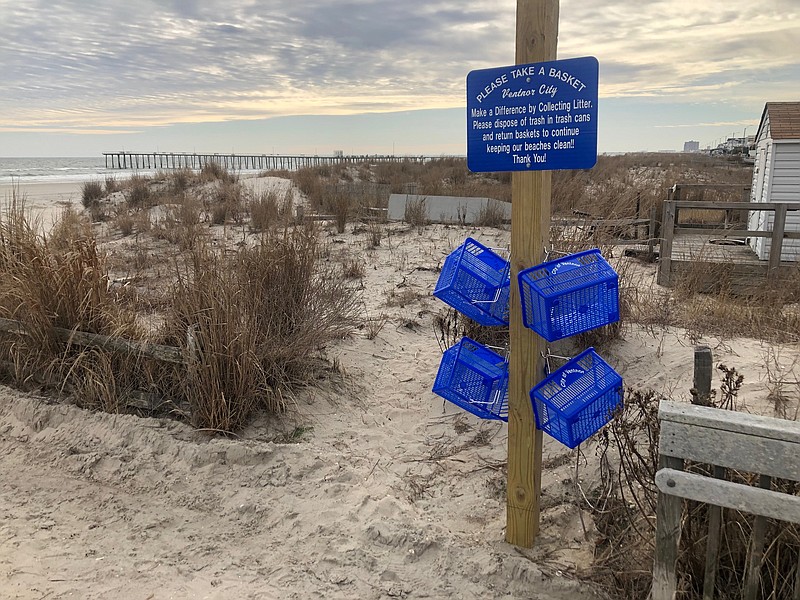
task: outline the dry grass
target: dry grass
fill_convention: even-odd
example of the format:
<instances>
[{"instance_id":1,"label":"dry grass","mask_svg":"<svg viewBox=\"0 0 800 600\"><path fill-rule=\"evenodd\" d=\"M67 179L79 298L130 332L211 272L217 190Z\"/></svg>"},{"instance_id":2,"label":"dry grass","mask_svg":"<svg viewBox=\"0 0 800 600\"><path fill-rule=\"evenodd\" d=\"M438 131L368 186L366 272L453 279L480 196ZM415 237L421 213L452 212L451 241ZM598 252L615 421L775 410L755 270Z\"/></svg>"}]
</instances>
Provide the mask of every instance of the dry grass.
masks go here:
<instances>
[{"instance_id":1,"label":"dry grass","mask_svg":"<svg viewBox=\"0 0 800 600\"><path fill-rule=\"evenodd\" d=\"M243 190L239 183L227 180L221 180L212 200L210 208L211 218L212 223L219 225L232 221L237 223L241 223L245 212L245 204Z\"/></svg>"},{"instance_id":2,"label":"dry grass","mask_svg":"<svg viewBox=\"0 0 800 600\"><path fill-rule=\"evenodd\" d=\"M383 235L383 230L380 224L374 221L369 221L367 224L369 239L368 248L374 249L380 246Z\"/></svg>"},{"instance_id":3,"label":"dry grass","mask_svg":"<svg viewBox=\"0 0 800 600\"><path fill-rule=\"evenodd\" d=\"M485 345L500 348L507 348L509 344L509 331L507 327L490 327L481 325L464 316L453 308L447 308L434 317L434 329L439 347L443 351L453 346L463 337L467 337Z\"/></svg>"},{"instance_id":4,"label":"dry grass","mask_svg":"<svg viewBox=\"0 0 800 600\"><path fill-rule=\"evenodd\" d=\"M383 313L375 317L366 317L364 325L366 338L370 340L376 339L389 320L389 316Z\"/></svg>"},{"instance_id":5,"label":"dry grass","mask_svg":"<svg viewBox=\"0 0 800 600\"><path fill-rule=\"evenodd\" d=\"M59 378L65 385L77 379L73 367L81 353L58 341L54 334L54 328L133 337L140 335L133 313L123 308L116 300L115 291L110 287L104 260L89 232L77 222L74 213L65 211L63 220L55 226L49 236L41 235L25 214L24 202L13 198L0 220L0 316L21 322L27 334L22 336L5 336L8 343L2 345L2 362L15 365L11 374L18 384L24 384L31 380Z\"/></svg>"},{"instance_id":6,"label":"dry grass","mask_svg":"<svg viewBox=\"0 0 800 600\"><path fill-rule=\"evenodd\" d=\"M150 189L150 178L136 174L131 177L127 184L127 193L126 197L127 203L130 208L150 208L153 204L153 196Z\"/></svg>"},{"instance_id":7,"label":"dry grass","mask_svg":"<svg viewBox=\"0 0 800 600\"><path fill-rule=\"evenodd\" d=\"M162 218L152 226L152 231L155 238L166 240L183 250L188 251L194 250L205 236L204 228L201 222L202 203L194 196L186 194L174 198L176 203L164 206Z\"/></svg>"},{"instance_id":8,"label":"dry grass","mask_svg":"<svg viewBox=\"0 0 800 600\"><path fill-rule=\"evenodd\" d=\"M188 261L178 260L178 283L162 304L167 326L147 334L159 342L180 346L189 360L188 367L157 365L153 360L78 348L54 335L54 328L94 333L116 338L147 339L137 322L137 314L148 309L147 299L111 285L105 258L98 250L91 232L73 211L67 211L47 238L24 215L24 202L14 199L0 221L0 316L23 322L27 335L2 334L0 366L18 384L41 383L77 395L80 405L111 411L126 410L129 397L155 397L173 407L186 406L189 418L199 427L231 432L244 425L254 409L284 410L294 385L305 383L314 372L325 343L351 334L359 324L359 304L355 288L346 282L341 269L319 261L320 251L316 229L285 230L282 234L264 233L256 247L242 247L234 253L212 250L201 233L199 200L186 194L164 211L165 218L154 227L154 235L169 237L187 252ZM145 211L126 216L137 222Z\"/></svg>"},{"instance_id":9,"label":"dry grass","mask_svg":"<svg viewBox=\"0 0 800 600\"><path fill-rule=\"evenodd\" d=\"M282 226L288 224L292 217L293 197L290 189L284 195L282 199L278 199L278 195L275 191L264 192L250 199L247 203L248 210L250 214L250 229L253 231L265 231L274 226Z\"/></svg>"},{"instance_id":10,"label":"dry grass","mask_svg":"<svg viewBox=\"0 0 800 600\"><path fill-rule=\"evenodd\" d=\"M82 205L88 209L97 205L104 196L103 186L101 182L92 180L82 183Z\"/></svg>"},{"instance_id":11,"label":"dry grass","mask_svg":"<svg viewBox=\"0 0 800 600\"><path fill-rule=\"evenodd\" d=\"M366 264L360 259L351 257L344 260L342 264L342 272L344 277L348 279L364 279L366 272Z\"/></svg>"},{"instance_id":12,"label":"dry grass","mask_svg":"<svg viewBox=\"0 0 800 600\"><path fill-rule=\"evenodd\" d=\"M120 189L119 183L113 175L107 175L105 178L105 195L110 195L114 193Z\"/></svg>"},{"instance_id":13,"label":"dry grass","mask_svg":"<svg viewBox=\"0 0 800 600\"><path fill-rule=\"evenodd\" d=\"M406 201L406 203L403 220L410 225L417 227L421 227L427 224L427 201L425 197L415 199Z\"/></svg>"},{"instance_id":14,"label":"dry grass","mask_svg":"<svg viewBox=\"0 0 800 600\"><path fill-rule=\"evenodd\" d=\"M481 208L474 225L478 226L500 228L506 221L505 213L503 209L504 207L500 202L490 199L485 206Z\"/></svg>"},{"instance_id":15,"label":"dry grass","mask_svg":"<svg viewBox=\"0 0 800 600\"><path fill-rule=\"evenodd\" d=\"M231 173L225 168L218 163L214 162L207 162L202 168L199 174L198 178L200 182L206 182L219 181L225 184L233 184L237 182L238 178L236 175Z\"/></svg>"},{"instance_id":16,"label":"dry grass","mask_svg":"<svg viewBox=\"0 0 800 600\"><path fill-rule=\"evenodd\" d=\"M191 267L179 280L168 328L172 340L185 347L192 358L188 376L180 384L180 393L192 407L192 419L196 425L217 430L232 431L242 427L256 407L276 412L285 409L293 386L306 381L311 371L315 354L330 341L349 335L358 324L357 299L353 289L336 274L321 271L317 263L318 241L314 230L286 230L282 235L265 235L256 247L242 249L233 257L222 257L202 248L195 250Z\"/></svg>"}]
</instances>

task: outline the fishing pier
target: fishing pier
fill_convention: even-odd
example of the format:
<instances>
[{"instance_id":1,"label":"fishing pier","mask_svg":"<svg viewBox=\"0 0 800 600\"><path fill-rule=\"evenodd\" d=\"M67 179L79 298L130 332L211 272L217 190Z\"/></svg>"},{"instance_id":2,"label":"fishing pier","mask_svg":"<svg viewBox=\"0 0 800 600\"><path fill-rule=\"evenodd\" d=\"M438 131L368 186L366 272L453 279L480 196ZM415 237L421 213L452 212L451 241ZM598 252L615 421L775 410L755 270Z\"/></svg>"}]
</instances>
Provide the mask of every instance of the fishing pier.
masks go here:
<instances>
[{"instance_id":1,"label":"fishing pier","mask_svg":"<svg viewBox=\"0 0 800 600\"><path fill-rule=\"evenodd\" d=\"M387 162L408 162L423 163L438 159L455 158L450 156L347 155L320 156L294 155L269 155L173 153L158 152L144 153L119 151L121 152L103 152L106 169L202 169L205 165L213 163L230 170L294 170L302 168L345 163L349 164Z\"/></svg>"}]
</instances>

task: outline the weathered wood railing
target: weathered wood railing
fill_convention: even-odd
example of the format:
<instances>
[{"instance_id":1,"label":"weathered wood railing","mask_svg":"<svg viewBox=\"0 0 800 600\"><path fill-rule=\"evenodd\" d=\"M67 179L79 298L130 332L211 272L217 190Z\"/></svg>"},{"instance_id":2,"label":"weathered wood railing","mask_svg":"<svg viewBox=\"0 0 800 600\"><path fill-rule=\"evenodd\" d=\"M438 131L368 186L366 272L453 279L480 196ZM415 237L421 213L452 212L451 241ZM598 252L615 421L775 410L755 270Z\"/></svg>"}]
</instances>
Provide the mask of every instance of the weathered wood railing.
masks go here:
<instances>
[{"instance_id":1,"label":"weathered wood railing","mask_svg":"<svg viewBox=\"0 0 800 600\"><path fill-rule=\"evenodd\" d=\"M659 446L660 468L655 477L658 493L655 560L653 572L652 600L674 600L677 586L676 564L681 533L682 498L710 504L710 510L703 598L709 600L713 598L718 557L723 507L756 515L753 530L748 564L744 579L743 600L755 600L760 584L760 570L763 554L767 517L800 524L800 497L769 489L773 477L800 482L800 423L688 404L664 401L660 406L659 416L661 423ZM759 488L724 480L726 468L760 475ZM683 471L686 460L714 466L713 477ZM793 599L800 599L800 564L798 564Z\"/></svg>"},{"instance_id":2,"label":"weathered wood railing","mask_svg":"<svg viewBox=\"0 0 800 600\"><path fill-rule=\"evenodd\" d=\"M59 341L76 346L96 348L136 356L143 356L163 362L179 364L185 364L186 361L180 348L138 341L129 340L118 337L112 337L98 334L54 327L52 329L54 335ZM0 331L14 333L18 335L28 335L29 331L24 323L0 317Z\"/></svg>"},{"instance_id":3,"label":"weathered wood railing","mask_svg":"<svg viewBox=\"0 0 800 600\"><path fill-rule=\"evenodd\" d=\"M62 328L53 327L52 332L55 338L60 342L69 346L85 347L123 354L134 357L143 357L163 362L181 365L186 365L189 361L180 348L145 342ZM123 401L130 407L152 411L162 402L152 394L142 391L130 391ZM10 333L22 336L31 335L28 327L23 323L15 320L0 318L0 332ZM63 381L53 381L43 380L42 383L57 385L62 389L69 389ZM188 329L188 349L189 359L194 359L192 355L192 345L193 337Z\"/></svg>"},{"instance_id":4,"label":"weathered wood railing","mask_svg":"<svg viewBox=\"0 0 800 600\"><path fill-rule=\"evenodd\" d=\"M800 211L800 203L769 203L692 201L676 199L673 197L664 203L661 233L660 258L658 276L659 285L669 286L671 282L673 245L675 237L681 234L710 235L723 235L741 237L758 237L769 238L771 241L767 271L768 277L774 276L780 263L784 239L800 239L800 231L785 231L787 211ZM723 211L728 215L733 211L769 211L775 213L772 230L751 230L730 225L730 219L726 218L724 224L716 227L691 224L681 224L679 211L684 210L702 210Z\"/></svg>"}]
</instances>

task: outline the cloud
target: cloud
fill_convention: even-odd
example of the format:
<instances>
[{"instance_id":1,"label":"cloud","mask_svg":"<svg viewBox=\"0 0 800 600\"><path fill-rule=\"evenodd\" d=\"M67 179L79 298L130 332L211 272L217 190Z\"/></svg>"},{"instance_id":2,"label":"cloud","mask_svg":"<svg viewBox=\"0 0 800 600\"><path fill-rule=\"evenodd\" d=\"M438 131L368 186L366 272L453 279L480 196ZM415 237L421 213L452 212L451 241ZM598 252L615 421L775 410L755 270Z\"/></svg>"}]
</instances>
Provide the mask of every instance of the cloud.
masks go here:
<instances>
[{"instance_id":1,"label":"cloud","mask_svg":"<svg viewBox=\"0 0 800 600\"><path fill-rule=\"evenodd\" d=\"M491 0L469 4L456 0L389 2L378 0L310 0L302 2L231 0L141 0L135 3L112 0L106 2L19 0L0 4L4 30L0 40L0 63L5 68L0 84L0 127L87 131L96 128L109 131L186 122L206 122L308 114L347 114L464 106L464 79L469 70L513 63L515 0ZM608 98L661 98L679 103L733 98L750 105L797 95L792 83L799 77L794 40L800 39L800 19L796 0L773 0L755 4L747 0L665 0L643 3L636 0L562 0L558 55L568 57L594 54L601 62L601 96Z\"/></svg>"}]
</instances>

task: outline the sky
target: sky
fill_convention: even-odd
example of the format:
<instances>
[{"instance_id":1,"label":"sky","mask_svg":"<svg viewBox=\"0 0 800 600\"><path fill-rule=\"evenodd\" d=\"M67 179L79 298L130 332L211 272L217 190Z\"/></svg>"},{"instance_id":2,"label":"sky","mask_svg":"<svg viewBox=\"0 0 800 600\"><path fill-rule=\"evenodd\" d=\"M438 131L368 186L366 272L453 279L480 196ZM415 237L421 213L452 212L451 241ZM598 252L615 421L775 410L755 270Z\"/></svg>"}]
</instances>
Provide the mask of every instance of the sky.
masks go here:
<instances>
[{"instance_id":1,"label":"sky","mask_svg":"<svg viewBox=\"0 0 800 600\"><path fill-rule=\"evenodd\" d=\"M468 71L514 64L515 0L138 0L0 0L0 156L91 156L114 150L259 154L405 154L466 154L466 78ZM705 148L729 137L755 133L766 101L800 101L800 0L560 0L558 59L595 55L600 62L598 152L681 150L684 141L697 140Z\"/></svg>"}]
</instances>

